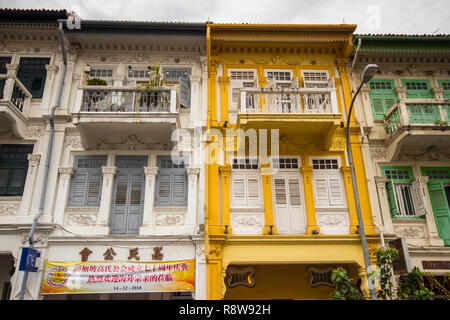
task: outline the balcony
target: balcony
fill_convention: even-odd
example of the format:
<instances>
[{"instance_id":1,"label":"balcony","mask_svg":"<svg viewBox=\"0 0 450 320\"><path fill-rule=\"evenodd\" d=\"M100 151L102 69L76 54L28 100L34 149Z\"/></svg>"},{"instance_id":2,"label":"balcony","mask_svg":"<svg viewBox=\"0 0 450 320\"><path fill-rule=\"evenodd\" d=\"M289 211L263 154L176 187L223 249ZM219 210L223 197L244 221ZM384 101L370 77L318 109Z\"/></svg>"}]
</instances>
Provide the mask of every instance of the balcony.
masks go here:
<instances>
[{"instance_id":1,"label":"balcony","mask_svg":"<svg viewBox=\"0 0 450 320\"><path fill-rule=\"evenodd\" d=\"M29 107L32 96L30 92L25 87L15 75L0 74L0 133L12 131L15 137L22 139L25 138L25 134L28 123L28 120L25 113L28 112Z\"/></svg>"},{"instance_id":2,"label":"balcony","mask_svg":"<svg viewBox=\"0 0 450 320\"><path fill-rule=\"evenodd\" d=\"M79 99L81 106L79 111L72 113L74 124L78 126L81 136L81 143L85 149L104 147L118 148L120 144L125 143L130 137L141 144L147 144L148 147L170 143L172 131L179 127L179 105L177 89L172 87L155 87L150 92L137 87L125 86L79 86Z\"/></svg>"},{"instance_id":3,"label":"balcony","mask_svg":"<svg viewBox=\"0 0 450 320\"><path fill-rule=\"evenodd\" d=\"M336 129L340 124L342 114L338 112L338 107L335 88L246 88L241 90L239 104L237 126L245 130L250 128L257 129L279 129L280 137L284 135L299 138L310 141L320 139L325 149L330 149L333 136Z\"/></svg>"},{"instance_id":4,"label":"balcony","mask_svg":"<svg viewBox=\"0 0 450 320\"><path fill-rule=\"evenodd\" d=\"M449 119L450 105L427 99L427 101L406 102L402 100L391 108L386 114L384 120L385 130L388 136L386 143L388 147L387 157L392 160L397 158L402 148L407 148L418 149L422 147L439 146L445 148L450 148L450 132Z\"/></svg>"}]
</instances>

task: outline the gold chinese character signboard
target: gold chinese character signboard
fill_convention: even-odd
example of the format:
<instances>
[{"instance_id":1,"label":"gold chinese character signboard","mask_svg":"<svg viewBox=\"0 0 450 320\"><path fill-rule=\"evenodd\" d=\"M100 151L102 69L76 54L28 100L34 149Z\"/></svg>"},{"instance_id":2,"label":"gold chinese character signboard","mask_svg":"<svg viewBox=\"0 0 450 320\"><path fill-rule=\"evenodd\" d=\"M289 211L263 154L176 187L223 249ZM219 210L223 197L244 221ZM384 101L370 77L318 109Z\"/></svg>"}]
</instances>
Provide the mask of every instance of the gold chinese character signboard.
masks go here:
<instances>
[{"instance_id":1,"label":"gold chinese character signboard","mask_svg":"<svg viewBox=\"0 0 450 320\"><path fill-rule=\"evenodd\" d=\"M55 262L47 261L45 266L43 282L42 283L41 294L98 293L151 292L161 292L194 291L194 268L195 264L194 260L181 260L183 261L162 262L158 263L150 262L124 262L114 261L92 262Z\"/></svg>"}]
</instances>

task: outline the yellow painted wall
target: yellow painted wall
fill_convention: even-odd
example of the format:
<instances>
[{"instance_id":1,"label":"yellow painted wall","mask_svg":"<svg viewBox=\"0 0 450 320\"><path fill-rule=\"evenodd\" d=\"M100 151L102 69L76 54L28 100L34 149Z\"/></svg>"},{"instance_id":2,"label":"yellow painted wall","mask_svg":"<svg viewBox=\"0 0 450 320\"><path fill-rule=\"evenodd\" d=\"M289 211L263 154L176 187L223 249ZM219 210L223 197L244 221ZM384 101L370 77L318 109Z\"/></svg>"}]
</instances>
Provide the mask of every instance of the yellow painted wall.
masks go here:
<instances>
[{"instance_id":1,"label":"yellow painted wall","mask_svg":"<svg viewBox=\"0 0 450 320\"><path fill-rule=\"evenodd\" d=\"M325 285L320 285L313 288L310 284L310 275L307 269L311 266L317 267L324 270L328 268L333 268L339 266L330 264L326 265L320 264L311 265L301 264L283 265L277 264L275 265L252 265L255 269L254 279L255 281L255 286L251 288L242 285L231 288L227 288L224 298L226 300L244 300L253 299L257 300L272 299L318 299L327 300L335 288ZM346 268L349 272L350 276L354 279L354 283L356 283L357 273L353 265L346 265L342 264L341 266Z\"/></svg>"}]
</instances>

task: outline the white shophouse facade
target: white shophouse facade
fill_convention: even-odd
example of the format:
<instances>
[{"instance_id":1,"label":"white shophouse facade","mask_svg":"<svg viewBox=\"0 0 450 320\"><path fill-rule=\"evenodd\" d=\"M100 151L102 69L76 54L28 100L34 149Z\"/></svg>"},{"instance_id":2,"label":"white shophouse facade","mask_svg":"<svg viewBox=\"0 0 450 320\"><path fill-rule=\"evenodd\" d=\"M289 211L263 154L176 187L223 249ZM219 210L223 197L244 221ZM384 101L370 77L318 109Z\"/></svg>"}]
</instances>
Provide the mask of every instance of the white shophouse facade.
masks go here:
<instances>
[{"instance_id":1,"label":"white shophouse facade","mask_svg":"<svg viewBox=\"0 0 450 320\"><path fill-rule=\"evenodd\" d=\"M37 272L30 272L25 299L71 299L68 295L41 296L40 291L45 261L76 262L82 259L81 251L87 247L91 252L86 261L105 261L105 251L112 248L115 254L112 261L130 261L130 250L137 248L140 260L152 262L155 252L162 253L162 261L195 260L195 287L192 298L205 299L205 270L203 244L204 173L202 167L202 142L193 137L201 137L206 121L206 61L204 24L190 23L164 23L93 21L82 20L79 29L63 27L67 58L67 70L60 105L56 112L54 138L44 208L34 236L36 249L41 252ZM28 234L33 218L38 212L49 132L48 114L56 102L63 61L60 48L57 19L46 24L36 22L31 28L22 22L2 26L0 55L8 75L2 77L7 79L0 108L2 128L1 144L2 154L18 158L17 162L2 161L7 181L0 199L0 243L2 284L8 282L9 264L14 261L16 269L10 281L10 299L17 299L23 276L18 266L22 247L28 246ZM78 295L79 299L162 299L191 298L190 294L169 293L115 294ZM29 81L20 71L25 58L33 58L28 62L43 75L44 84L38 89L38 81L31 76L30 84L21 84L20 78ZM146 91L138 86L147 83L154 66L158 66L166 84ZM25 95L22 111L16 106L15 93L9 93L8 84L13 82ZM107 82L106 86L88 85L88 79L99 78ZM182 145L183 152L172 162L171 153ZM25 171L22 187L16 173ZM35 98L27 87L35 90L40 98ZM25 164L17 169L19 161Z\"/></svg>"}]
</instances>

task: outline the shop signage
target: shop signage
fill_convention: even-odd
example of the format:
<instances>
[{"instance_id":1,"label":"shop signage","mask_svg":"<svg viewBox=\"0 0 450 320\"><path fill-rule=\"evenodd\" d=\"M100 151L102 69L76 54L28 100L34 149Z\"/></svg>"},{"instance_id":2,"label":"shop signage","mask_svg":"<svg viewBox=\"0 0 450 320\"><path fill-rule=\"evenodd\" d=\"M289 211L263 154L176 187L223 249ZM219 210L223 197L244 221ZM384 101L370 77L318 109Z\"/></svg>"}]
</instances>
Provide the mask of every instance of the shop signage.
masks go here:
<instances>
[{"instance_id":1,"label":"shop signage","mask_svg":"<svg viewBox=\"0 0 450 320\"><path fill-rule=\"evenodd\" d=\"M450 261L422 261L422 265L424 269L450 269Z\"/></svg>"},{"instance_id":2,"label":"shop signage","mask_svg":"<svg viewBox=\"0 0 450 320\"><path fill-rule=\"evenodd\" d=\"M60 262L46 261L43 280L42 283L41 294L57 294L90 293L159 292L194 291L194 270L195 264L194 260L181 260L183 261L161 262L126 262L114 261L92 262Z\"/></svg>"},{"instance_id":3,"label":"shop signage","mask_svg":"<svg viewBox=\"0 0 450 320\"><path fill-rule=\"evenodd\" d=\"M40 257L40 252L32 248L27 247L22 249L22 253L20 262L19 266L19 270L22 271L35 272L37 271L36 262L37 258Z\"/></svg>"}]
</instances>

